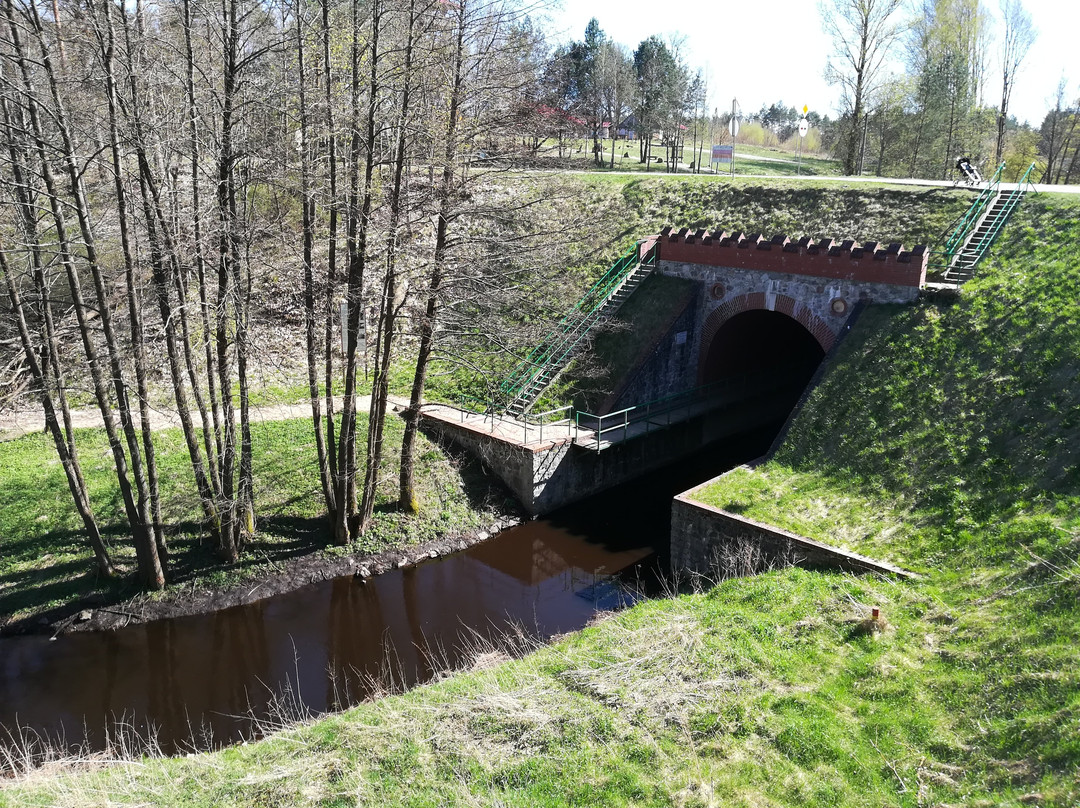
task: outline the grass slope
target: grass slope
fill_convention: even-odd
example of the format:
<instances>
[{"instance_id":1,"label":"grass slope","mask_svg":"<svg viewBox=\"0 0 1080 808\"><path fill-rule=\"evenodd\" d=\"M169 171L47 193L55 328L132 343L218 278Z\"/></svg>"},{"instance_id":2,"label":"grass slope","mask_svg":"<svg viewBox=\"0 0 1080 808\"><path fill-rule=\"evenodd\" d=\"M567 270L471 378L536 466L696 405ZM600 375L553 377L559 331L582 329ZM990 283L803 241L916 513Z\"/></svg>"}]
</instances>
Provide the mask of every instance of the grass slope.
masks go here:
<instances>
[{"instance_id":1,"label":"grass slope","mask_svg":"<svg viewBox=\"0 0 1080 808\"><path fill-rule=\"evenodd\" d=\"M904 581L787 569L721 583L706 592L649 601L518 660L476 670L274 735L263 742L191 758L41 770L0 790L0 805L625 806L1075 806L1080 798L1080 481L1078 477L1080 214L1077 202L1043 195L1026 201L982 275L955 305L883 310L862 320L775 459L757 472L729 475L704 495L723 506L921 569L922 580ZM876 634L862 630L871 607L880 606L888 628Z\"/></svg>"},{"instance_id":2,"label":"grass slope","mask_svg":"<svg viewBox=\"0 0 1080 808\"><path fill-rule=\"evenodd\" d=\"M396 471L403 425L398 417L387 420L387 473L380 487L381 503L374 525L358 544L345 548L329 547L310 418L252 424L253 456L258 534L237 564L225 565L201 542L197 526L200 514L185 443L178 428L155 432L163 515L169 530L171 582L188 584L195 577L202 587L225 587L297 555L315 552L369 552L421 542L490 523L468 496L460 471L447 455L423 438L417 452L421 513L413 518L388 506L397 500ZM99 579L51 439L40 433L0 443L0 602L0 623L95 594L111 601L139 592L125 576L112 581ZM96 515L114 559L122 569L134 569L135 560L107 442L102 429L77 430L78 448Z\"/></svg>"}]
</instances>

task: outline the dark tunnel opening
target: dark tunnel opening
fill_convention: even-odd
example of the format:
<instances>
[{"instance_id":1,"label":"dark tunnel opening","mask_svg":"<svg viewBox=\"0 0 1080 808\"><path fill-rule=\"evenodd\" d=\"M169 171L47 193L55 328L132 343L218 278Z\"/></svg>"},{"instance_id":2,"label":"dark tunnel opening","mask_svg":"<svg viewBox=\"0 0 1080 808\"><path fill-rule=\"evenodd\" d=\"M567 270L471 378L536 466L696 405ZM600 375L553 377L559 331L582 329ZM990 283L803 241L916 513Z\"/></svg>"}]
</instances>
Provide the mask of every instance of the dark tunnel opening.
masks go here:
<instances>
[{"instance_id":1,"label":"dark tunnel opening","mask_svg":"<svg viewBox=\"0 0 1080 808\"><path fill-rule=\"evenodd\" d=\"M707 384L727 380L750 379L749 394L771 394L788 399L793 407L823 359L825 352L812 334L796 320L785 314L766 310L749 310L733 316L720 327L708 347L704 365L702 383Z\"/></svg>"}]
</instances>

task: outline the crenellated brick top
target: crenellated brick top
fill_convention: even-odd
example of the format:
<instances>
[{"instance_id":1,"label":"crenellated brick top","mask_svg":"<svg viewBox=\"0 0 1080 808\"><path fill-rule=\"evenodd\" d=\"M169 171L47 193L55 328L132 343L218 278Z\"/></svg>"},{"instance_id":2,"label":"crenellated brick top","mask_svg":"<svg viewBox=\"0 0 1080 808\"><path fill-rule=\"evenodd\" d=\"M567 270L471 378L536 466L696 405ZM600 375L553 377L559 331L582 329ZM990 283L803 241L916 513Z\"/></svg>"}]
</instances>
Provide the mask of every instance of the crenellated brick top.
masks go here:
<instances>
[{"instance_id":1,"label":"crenellated brick top","mask_svg":"<svg viewBox=\"0 0 1080 808\"><path fill-rule=\"evenodd\" d=\"M680 229L665 226L658 239L660 260L785 273L818 277L919 287L924 281L930 251L920 244L907 251L898 243L867 242L861 245L851 240L820 239L816 242L808 236L795 241L781 235L768 239L759 234L749 235L716 231Z\"/></svg>"}]
</instances>

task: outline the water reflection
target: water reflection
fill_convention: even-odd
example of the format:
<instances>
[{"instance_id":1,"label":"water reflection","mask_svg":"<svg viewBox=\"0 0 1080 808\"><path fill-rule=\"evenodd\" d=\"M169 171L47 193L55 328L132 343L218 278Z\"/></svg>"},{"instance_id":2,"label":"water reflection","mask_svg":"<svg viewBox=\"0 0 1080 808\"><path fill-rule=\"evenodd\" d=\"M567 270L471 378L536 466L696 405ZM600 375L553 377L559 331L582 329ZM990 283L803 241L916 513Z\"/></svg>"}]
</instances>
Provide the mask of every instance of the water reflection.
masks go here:
<instances>
[{"instance_id":1,"label":"water reflection","mask_svg":"<svg viewBox=\"0 0 1080 808\"><path fill-rule=\"evenodd\" d=\"M0 640L0 724L28 726L54 737L100 745L107 722L125 720L144 733L150 724L169 752L190 743L200 746L235 740L251 729L251 716L270 716L276 707L301 705L315 712L338 708L369 695L373 680L402 687L430 678L441 666L457 663L463 640L495 636L517 624L543 637L581 627L597 611L593 585L651 555L648 545L614 551L541 521L523 524L469 550L360 582L350 576L316 584L281 596L203 616L160 621L107 633L63 636L51 643L46 636Z\"/></svg>"},{"instance_id":2,"label":"water reflection","mask_svg":"<svg viewBox=\"0 0 1080 808\"><path fill-rule=\"evenodd\" d=\"M253 716L263 721L281 710L320 712L353 703L370 693L373 680L401 687L428 679L438 668L458 662L462 642L498 635L521 625L541 638L580 628L599 610L617 606L621 598L610 582L616 573L634 579L663 567L672 495L763 452L775 433L776 426L703 451L692 458L539 520L518 526L466 551L372 578L363 584L349 576L208 615L164 620L111 632L67 635L51 643L46 635L0 639L0 726L28 728L52 738L102 748L106 733L127 725L144 735L152 726L165 752L223 744L253 732Z\"/></svg>"}]
</instances>

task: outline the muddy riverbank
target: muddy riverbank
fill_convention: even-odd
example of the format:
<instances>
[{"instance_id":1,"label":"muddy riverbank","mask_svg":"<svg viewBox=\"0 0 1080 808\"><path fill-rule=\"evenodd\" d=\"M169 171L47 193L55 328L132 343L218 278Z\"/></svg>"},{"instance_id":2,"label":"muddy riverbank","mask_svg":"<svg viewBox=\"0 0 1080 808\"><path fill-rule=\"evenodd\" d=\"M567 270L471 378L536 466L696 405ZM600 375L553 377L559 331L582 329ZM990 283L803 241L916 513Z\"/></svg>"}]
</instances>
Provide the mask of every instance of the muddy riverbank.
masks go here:
<instances>
[{"instance_id":1,"label":"muddy riverbank","mask_svg":"<svg viewBox=\"0 0 1080 808\"><path fill-rule=\"evenodd\" d=\"M209 587L197 579L192 579L191 585L173 585L162 593L136 595L132 598L112 601L99 593L33 614L0 627L0 638L29 634L47 634L54 636L75 632L110 630L161 619L200 615L251 603L316 583L347 575L365 578L464 550L520 523L524 517L512 515L493 516L491 524L485 529L459 535L442 537L425 543L371 553L358 551L342 554L319 552L262 565L259 571L233 585L222 588Z\"/></svg>"}]
</instances>

